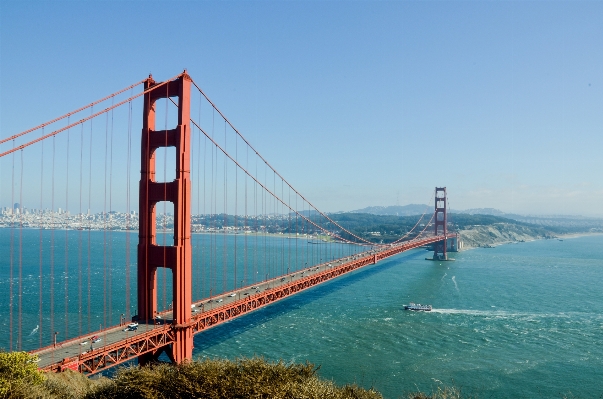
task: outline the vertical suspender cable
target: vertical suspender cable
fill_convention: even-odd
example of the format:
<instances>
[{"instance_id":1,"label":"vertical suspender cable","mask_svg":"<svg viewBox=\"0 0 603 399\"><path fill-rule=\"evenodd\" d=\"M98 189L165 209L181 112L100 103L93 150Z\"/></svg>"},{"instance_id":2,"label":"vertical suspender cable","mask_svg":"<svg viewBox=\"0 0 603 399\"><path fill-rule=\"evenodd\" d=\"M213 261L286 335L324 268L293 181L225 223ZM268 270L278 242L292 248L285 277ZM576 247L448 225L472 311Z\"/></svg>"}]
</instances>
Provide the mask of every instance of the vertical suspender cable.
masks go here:
<instances>
[{"instance_id":1,"label":"vertical suspender cable","mask_svg":"<svg viewBox=\"0 0 603 399\"><path fill-rule=\"evenodd\" d=\"M78 240L78 336L82 336L82 285L83 281L82 276L82 239L83 219L82 200L83 178L83 154L84 132L84 123L81 124L80 147L80 161L79 170L80 174L79 179L79 209L78 213L79 217Z\"/></svg>"},{"instance_id":2,"label":"vertical suspender cable","mask_svg":"<svg viewBox=\"0 0 603 399\"><path fill-rule=\"evenodd\" d=\"M262 210L264 231L263 232L263 240L264 246L263 250L264 256L264 268L266 273L266 268L268 268L268 274L271 274L270 265L270 259L267 248L267 235L268 229L266 217L267 209L267 202L266 193L263 189L261 193L262 203ZM264 183L267 184L267 171L264 167Z\"/></svg>"},{"instance_id":3,"label":"vertical suspender cable","mask_svg":"<svg viewBox=\"0 0 603 399\"><path fill-rule=\"evenodd\" d=\"M207 192L206 188L207 178L206 172L207 173L206 163L207 157L207 140L204 138L203 163L203 224L209 229L209 220L206 207L207 203ZM206 269L207 261L205 260L209 259L205 253L203 253L203 257L201 263L202 276L206 277L207 273ZM202 289L202 297L205 297L205 284L203 284ZM203 244L207 240L202 240ZM200 139L203 138L200 134Z\"/></svg>"},{"instance_id":4,"label":"vertical suspender cable","mask_svg":"<svg viewBox=\"0 0 603 399\"><path fill-rule=\"evenodd\" d=\"M92 148L93 126L93 121L91 118L90 123L89 155L89 167L88 190L88 208L87 213L88 225L87 262L87 332L91 332L91 218L91 205L92 169ZM94 107L91 107L91 115L94 111Z\"/></svg>"},{"instance_id":5,"label":"vertical suspender cable","mask_svg":"<svg viewBox=\"0 0 603 399\"><path fill-rule=\"evenodd\" d=\"M296 193L295 198L295 259L296 265L303 266L303 262L302 264L299 263L298 250L299 237L298 222L298 196Z\"/></svg>"},{"instance_id":6,"label":"vertical suspender cable","mask_svg":"<svg viewBox=\"0 0 603 399\"><path fill-rule=\"evenodd\" d=\"M19 266L18 289L19 294L18 309L18 341L17 346L18 350L22 350L22 298L23 294L22 285L22 261L23 239L22 235L23 225L23 200L22 196L23 186L23 150L20 150L20 181L19 204L20 211L19 216L20 223L19 224Z\"/></svg>"},{"instance_id":7,"label":"vertical suspender cable","mask_svg":"<svg viewBox=\"0 0 603 399\"><path fill-rule=\"evenodd\" d=\"M283 272L283 270L285 266L285 241L286 237L282 232L283 228L284 230L284 219L282 219L286 216L284 212L285 212L284 204L280 204L281 212L280 210L279 217L281 226L280 230L281 234L282 234L281 241L281 249L282 247L281 256L281 264L282 264L281 268ZM281 197L284 201L284 184L281 178Z\"/></svg>"},{"instance_id":8,"label":"vertical suspender cable","mask_svg":"<svg viewBox=\"0 0 603 399\"><path fill-rule=\"evenodd\" d=\"M105 130L105 142L104 165L104 192L103 215L103 286L103 323L102 328L107 327L107 255L107 237L108 219L106 203L107 201L107 186L108 140L108 113L106 113Z\"/></svg>"},{"instance_id":9,"label":"vertical suspender cable","mask_svg":"<svg viewBox=\"0 0 603 399\"><path fill-rule=\"evenodd\" d=\"M113 216L112 211L112 176L113 154L113 142L114 120L114 111L112 108L111 113L111 121L109 141L109 219L109 228L108 235L109 239L108 246L107 279L108 295L108 326L112 325L112 283L112 265L113 267L112 259L113 253L112 249L113 245L112 234L113 236L112 219ZM112 99L112 106L114 103L114 96Z\"/></svg>"},{"instance_id":10,"label":"vertical suspender cable","mask_svg":"<svg viewBox=\"0 0 603 399\"><path fill-rule=\"evenodd\" d=\"M247 235L248 231L248 220L249 216L247 204L248 198L247 186L248 178L245 174L244 177L244 236L244 278L247 283L248 281L248 239ZM246 146L246 168L248 171L248 146ZM253 279L251 281L255 282Z\"/></svg>"},{"instance_id":11,"label":"vertical suspender cable","mask_svg":"<svg viewBox=\"0 0 603 399\"><path fill-rule=\"evenodd\" d=\"M291 212L287 210L287 230L289 239L288 242L288 263L287 261L288 266L295 270L297 269L292 267L293 266L291 260L291 243L293 236L292 238L291 221ZM288 192L288 204L291 205L291 191L289 187Z\"/></svg>"},{"instance_id":12,"label":"vertical suspender cable","mask_svg":"<svg viewBox=\"0 0 603 399\"><path fill-rule=\"evenodd\" d=\"M43 184L44 178L43 174L44 168L44 144L42 141L41 146L40 191L40 198L39 219L40 223L39 242L39 284L39 304L38 308L39 316L38 343L39 347L42 347L43 321L43 217L44 219L43 210ZM44 135L44 129L42 134Z\"/></svg>"},{"instance_id":13,"label":"vertical suspender cable","mask_svg":"<svg viewBox=\"0 0 603 399\"><path fill-rule=\"evenodd\" d=\"M280 275L279 268L278 240L274 236L275 239L268 242L270 243L269 247L271 250L272 267L273 275L275 277ZM274 196L267 193L267 199L272 202L272 206L270 209L275 216L277 213L277 207L276 202ZM276 189L275 174L273 174L273 192L276 193ZM276 220L273 221L274 225L276 226ZM274 227L275 231L276 233L276 227Z\"/></svg>"},{"instance_id":14,"label":"vertical suspender cable","mask_svg":"<svg viewBox=\"0 0 603 399\"><path fill-rule=\"evenodd\" d=\"M191 195L190 202L191 200L190 225L191 230L189 232L190 235L191 251L191 301L194 303L196 299L195 291L196 281L196 272L194 256L195 252L195 240L193 235L194 225L194 216L195 214L193 189L191 191ZM194 181L195 175L195 135L195 126L188 120L190 128L191 126L190 135L190 158L189 162L190 166L190 179L192 188L196 187ZM174 237L176 233L175 226L174 226Z\"/></svg>"},{"instance_id":15,"label":"vertical suspender cable","mask_svg":"<svg viewBox=\"0 0 603 399\"><path fill-rule=\"evenodd\" d=\"M126 209L127 213L126 218L126 231L125 276L125 317L127 321L131 319L130 307L131 309L130 300L130 230L132 226L131 199L131 155L132 145L131 141L132 137L132 104L131 100L128 104L128 126L127 141L128 139L127 148L127 163L126 170L127 168L126 185Z\"/></svg>"},{"instance_id":16,"label":"vertical suspender cable","mask_svg":"<svg viewBox=\"0 0 603 399\"><path fill-rule=\"evenodd\" d=\"M54 323L54 255L54 233L55 229L54 216L55 211L54 204L54 185L55 155L55 140L56 136L53 135L52 142L52 161L51 184L51 226L50 261L50 322L51 334L55 332Z\"/></svg>"},{"instance_id":17,"label":"vertical suspender cable","mask_svg":"<svg viewBox=\"0 0 603 399\"><path fill-rule=\"evenodd\" d=\"M197 234L195 237L196 241L197 268L198 275L199 277L197 293L197 298L199 299L203 298L203 263L201 257L201 235ZM201 224L201 220L202 215L200 203L201 199L200 198L200 164L202 156L201 151L201 140L202 138L200 134L198 134L197 153L196 151L197 161L196 188L197 188L197 211L198 223ZM199 105L199 121L201 121L201 99ZM191 126L195 126L192 123Z\"/></svg>"},{"instance_id":18,"label":"vertical suspender cable","mask_svg":"<svg viewBox=\"0 0 603 399\"><path fill-rule=\"evenodd\" d=\"M238 236L237 227L238 195L238 166L235 164L234 168L235 172L235 190L234 213L234 264L234 285L236 290L237 282L237 238ZM238 143L235 135L235 158L238 163Z\"/></svg>"},{"instance_id":19,"label":"vertical suspender cable","mask_svg":"<svg viewBox=\"0 0 603 399\"><path fill-rule=\"evenodd\" d=\"M222 293L227 291L227 239L226 235L227 223L227 160L226 156L223 156L223 211L224 217L222 229L223 235L223 255L222 259L223 263L222 278L223 286ZM224 145L226 151L226 121L224 127Z\"/></svg>"},{"instance_id":20,"label":"vertical suspender cable","mask_svg":"<svg viewBox=\"0 0 603 399\"><path fill-rule=\"evenodd\" d=\"M12 167L11 190L11 218L10 253L9 285L9 351L12 351L13 347L13 281L14 259L14 237L15 215L16 212L14 202L14 187L15 159L15 155L13 152L12 159ZM15 146L13 138L13 147Z\"/></svg>"},{"instance_id":21,"label":"vertical suspender cable","mask_svg":"<svg viewBox=\"0 0 603 399\"><path fill-rule=\"evenodd\" d=\"M258 186L256 182L253 183L254 195L254 211L255 231L255 235L254 233L255 239L254 251L253 260L254 258L253 265L254 275L255 281L261 281L264 279L264 275L260 276L259 280L258 279L258 275L259 273L257 256L258 248L258 236L259 230L258 209L257 188ZM257 156L256 158L256 167L255 173L256 179L258 175L257 166Z\"/></svg>"},{"instance_id":22,"label":"vertical suspender cable","mask_svg":"<svg viewBox=\"0 0 603 399\"><path fill-rule=\"evenodd\" d=\"M201 155L201 134L198 134L197 145L197 181L196 185L197 187L197 221L202 227L202 222L205 212L201 212L201 160L205 154ZM204 264L202 254L203 256L202 247L202 237L200 233L195 236L197 244L196 248L197 258L198 281L197 284L197 298L200 299L204 297L203 286L203 266ZM201 101L199 101L199 120L201 120ZM203 194L205 196L205 188L204 187ZM205 198L204 196L203 202L205 205Z\"/></svg>"},{"instance_id":23,"label":"vertical suspender cable","mask_svg":"<svg viewBox=\"0 0 603 399\"><path fill-rule=\"evenodd\" d=\"M212 227L212 231L210 235L210 296L211 298L212 289L217 289L217 275L216 244L216 232L214 229L218 227L214 220L216 217L216 182L215 173L217 162L217 150L215 145L211 147L212 155L211 159L212 165L211 171L212 175L211 178L210 201L210 215L211 213L210 222ZM215 119L215 110L212 113L212 138L214 137Z\"/></svg>"},{"instance_id":24,"label":"vertical suspender cable","mask_svg":"<svg viewBox=\"0 0 603 399\"><path fill-rule=\"evenodd\" d=\"M69 185L69 161L70 129L67 129L66 166L66 196L63 220L65 232L65 248L64 271L64 310L65 314L64 318L65 328L64 340L69 337L68 330L68 302L69 304L68 295L68 254L68 216L69 209L68 205ZM68 117L68 124L70 124L70 117Z\"/></svg>"}]
</instances>

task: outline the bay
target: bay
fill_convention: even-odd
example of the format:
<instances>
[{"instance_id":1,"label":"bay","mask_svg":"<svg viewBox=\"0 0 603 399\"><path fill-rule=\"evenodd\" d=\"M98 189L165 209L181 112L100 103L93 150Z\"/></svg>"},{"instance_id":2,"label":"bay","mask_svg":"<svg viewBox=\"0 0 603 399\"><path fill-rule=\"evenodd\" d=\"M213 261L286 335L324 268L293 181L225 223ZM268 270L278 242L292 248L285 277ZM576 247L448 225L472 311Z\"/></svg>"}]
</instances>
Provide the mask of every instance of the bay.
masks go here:
<instances>
[{"instance_id":1,"label":"bay","mask_svg":"<svg viewBox=\"0 0 603 399\"><path fill-rule=\"evenodd\" d=\"M460 388L465 394L494 398L523 397L600 397L603 393L603 292L603 236L589 236L574 239L539 241L466 251L452 255L457 259L453 262L430 262L424 260L426 251L418 250L390 259L217 328L195 338L196 357L214 357L263 356L269 359L290 362L308 361L321 366L320 375L339 383L356 383L365 387L374 387L388 398L397 398L410 391L432 391L444 386ZM402 305L411 301L434 305L433 312L404 312Z\"/></svg>"},{"instance_id":2,"label":"bay","mask_svg":"<svg viewBox=\"0 0 603 399\"><path fill-rule=\"evenodd\" d=\"M431 391L444 386L455 386L468 395L497 398L516 397L600 397L603 393L603 235L538 241L471 250L453 254L454 262L425 262L426 250L413 250L302 293L195 336L194 357L229 358L256 356L288 362L310 362L320 366L319 374L340 384L352 383L375 388L391 399L410 391ZM8 348L9 330L10 253L13 266L13 341L17 340L16 299L19 245L22 259L22 348L31 349L50 342L53 329L72 336L87 328L87 307L92 311L91 329L118 322L120 313L135 312L135 234L130 234L128 247L124 232L90 232L90 242L85 231L51 232L1 229L0 308L0 347ZM236 257L225 249L243 237L199 235L194 243L197 260L193 284L194 298L207 297L212 286L215 294L233 289L235 285L248 284L281 274L293 258L292 270L358 250L273 237L249 237L246 245L238 241L237 277L228 269ZM51 239L53 243L55 318L53 327L49 326L50 286L44 282L40 302L39 271L45 276L49 274ZM402 305L411 301L433 305L433 312L405 312ZM79 294L78 274L81 256L83 286L87 287L89 241L90 245L90 303L86 288ZM40 303L43 307L42 334L38 333ZM64 257L68 259L68 278L64 278ZM69 310L67 323L62 317L66 305ZM111 315L102 314L111 302ZM159 293L159 306L167 306L162 297ZM244 253L252 260L245 266ZM102 254L111 246L110 257ZM129 273L130 289L125 288ZM105 292L110 284L111 296ZM165 285L169 289L169 273Z\"/></svg>"}]
</instances>

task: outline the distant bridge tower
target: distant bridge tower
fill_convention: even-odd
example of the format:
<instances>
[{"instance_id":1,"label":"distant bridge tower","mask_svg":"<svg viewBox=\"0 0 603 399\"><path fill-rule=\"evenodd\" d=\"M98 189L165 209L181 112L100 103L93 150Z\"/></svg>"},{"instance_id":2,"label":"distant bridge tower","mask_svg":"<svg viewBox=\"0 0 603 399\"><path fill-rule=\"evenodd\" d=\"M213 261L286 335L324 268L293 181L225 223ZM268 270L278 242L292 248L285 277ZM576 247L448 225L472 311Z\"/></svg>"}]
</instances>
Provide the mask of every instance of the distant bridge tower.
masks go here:
<instances>
[{"instance_id":1,"label":"distant bridge tower","mask_svg":"<svg viewBox=\"0 0 603 399\"><path fill-rule=\"evenodd\" d=\"M433 260L448 260L447 253L447 204L446 187L440 187L442 188L435 187L435 229L434 233L436 236L440 235L444 235L444 240L434 243L434 251Z\"/></svg>"},{"instance_id":2,"label":"distant bridge tower","mask_svg":"<svg viewBox=\"0 0 603 399\"><path fill-rule=\"evenodd\" d=\"M152 322L157 315L157 268L162 267L172 270L173 290L172 302L174 343L153 353L148 353L139 357L139 362L143 364L152 361L165 351L171 360L178 363L192 358L193 338L190 326L192 297L191 276L191 198L190 163L190 92L191 80L185 71L180 77L146 93L144 99L141 156L141 174L139 200L139 232L137 280L138 284L138 320L142 322ZM156 240L156 225L155 208L157 203L162 201L171 201L174 207L174 242L172 246L158 246ZM155 150L164 147L176 147L176 179L170 182L156 182L155 177ZM155 101L163 98L177 98L178 110L178 124L173 130L155 130ZM145 84L145 91L157 85L150 75Z\"/></svg>"}]
</instances>

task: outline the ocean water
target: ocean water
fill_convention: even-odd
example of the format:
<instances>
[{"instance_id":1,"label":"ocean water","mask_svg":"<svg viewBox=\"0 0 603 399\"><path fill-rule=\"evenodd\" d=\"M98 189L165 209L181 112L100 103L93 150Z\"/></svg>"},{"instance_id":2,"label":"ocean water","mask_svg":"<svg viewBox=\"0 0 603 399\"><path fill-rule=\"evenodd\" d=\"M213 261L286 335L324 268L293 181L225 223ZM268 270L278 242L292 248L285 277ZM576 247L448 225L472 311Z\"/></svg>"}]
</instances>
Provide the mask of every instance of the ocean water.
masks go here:
<instances>
[{"instance_id":1,"label":"ocean water","mask_svg":"<svg viewBox=\"0 0 603 399\"><path fill-rule=\"evenodd\" d=\"M136 314L137 244L137 232L21 229L1 228L0 233L0 348L11 350L32 350L52 344L55 331L59 341L79 336L111 326L118 325L122 317L129 319ZM192 296L194 301L231 291L238 287L247 286L324 262L353 254L367 249L367 247L324 242L316 239L292 238L285 235L276 236L256 235L193 234L191 239L192 251ZM168 309L171 303L172 272L161 267L157 274L157 303L159 311ZM158 232L157 242L161 245L171 245L173 237L169 232Z\"/></svg>"},{"instance_id":2,"label":"ocean water","mask_svg":"<svg viewBox=\"0 0 603 399\"><path fill-rule=\"evenodd\" d=\"M431 391L443 386L455 386L467 394L485 398L530 397L558 397L603 398L603 235L570 239L537 241L454 253L455 262L430 262L423 259L430 254L420 248L397 256L302 293L195 336L194 357L229 358L256 356L289 362L310 362L320 366L319 374L340 384L353 383L378 389L387 398L397 398L410 391ZM9 348L10 247L14 249L12 263L17 266L21 241L22 285L22 348L29 349L49 344L54 330L62 336L117 323L127 301L126 276L130 274L129 311L135 313L135 234L130 235L130 261L126 261L126 233L92 232L55 232L53 238L48 231L0 229L0 347ZM198 298L230 289L237 284L249 284L280 273L290 264L293 269L358 250L347 246L317 245L297 240L263 237L238 242L237 278L227 262L234 262L233 242L242 238L200 235L193 238L197 266L193 275L193 296ZM47 277L53 263L54 321L50 326L50 285L45 278L40 299L39 270ZM17 344L17 269L13 268L13 345ZM433 312L405 312L402 305L411 301L433 305ZM169 298L169 276L158 276L160 307L164 280ZM41 326L38 306L44 308ZM65 256L68 261L68 275L65 279ZM88 303L93 313L89 321L87 314ZM87 286L90 269L90 302ZM248 261L240 257L247 250ZM78 281L83 281L81 295Z\"/></svg>"},{"instance_id":3,"label":"ocean water","mask_svg":"<svg viewBox=\"0 0 603 399\"><path fill-rule=\"evenodd\" d=\"M375 387L388 398L397 398L410 391L431 391L444 386L455 386L467 394L485 398L533 397L541 398L562 397L601 398L603 393L603 236L590 236L572 239L541 241L505 245L489 249L475 249L454 254L455 262L430 262L424 260L426 251L418 250L403 254L291 298L243 318L215 328L195 338L195 357L232 357L260 355L270 359L297 362L309 361L321 366L319 374L338 383L356 383L365 387ZM432 313L403 311L402 305L411 301L434 306Z\"/></svg>"}]
</instances>

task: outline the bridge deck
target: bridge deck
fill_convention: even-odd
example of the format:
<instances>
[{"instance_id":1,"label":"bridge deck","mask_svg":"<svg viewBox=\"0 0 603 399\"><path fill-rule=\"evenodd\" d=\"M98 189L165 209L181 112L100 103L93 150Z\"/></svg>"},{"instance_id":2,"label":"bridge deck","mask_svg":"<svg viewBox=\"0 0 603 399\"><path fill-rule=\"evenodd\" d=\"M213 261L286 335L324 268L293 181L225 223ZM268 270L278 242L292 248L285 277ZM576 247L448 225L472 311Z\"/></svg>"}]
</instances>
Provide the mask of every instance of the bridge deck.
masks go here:
<instances>
[{"instance_id":1,"label":"bridge deck","mask_svg":"<svg viewBox=\"0 0 603 399\"><path fill-rule=\"evenodd\" d=\"M429 237L424 239L407 242L396 246L386 247L325 263L280 277L194 303L193 312L190 322L183 326L173 326L170 312L164 312L154 325L141 323L136 331L124 331L126 326L117 326L88 334L84 337L79 337L31 352L39 356L39 368L49 371L61 371L68 368L88 374L93 374L113 366L133 359L144 353L154 353L174 341L174 328L191 328L194 334L242 315L254 310L362 267L376 263L381 260L408 250L442 240L444 237ZM89 339L93 336L101 337L101 341L95 344Z\"/></svg>"}]
</instances>

